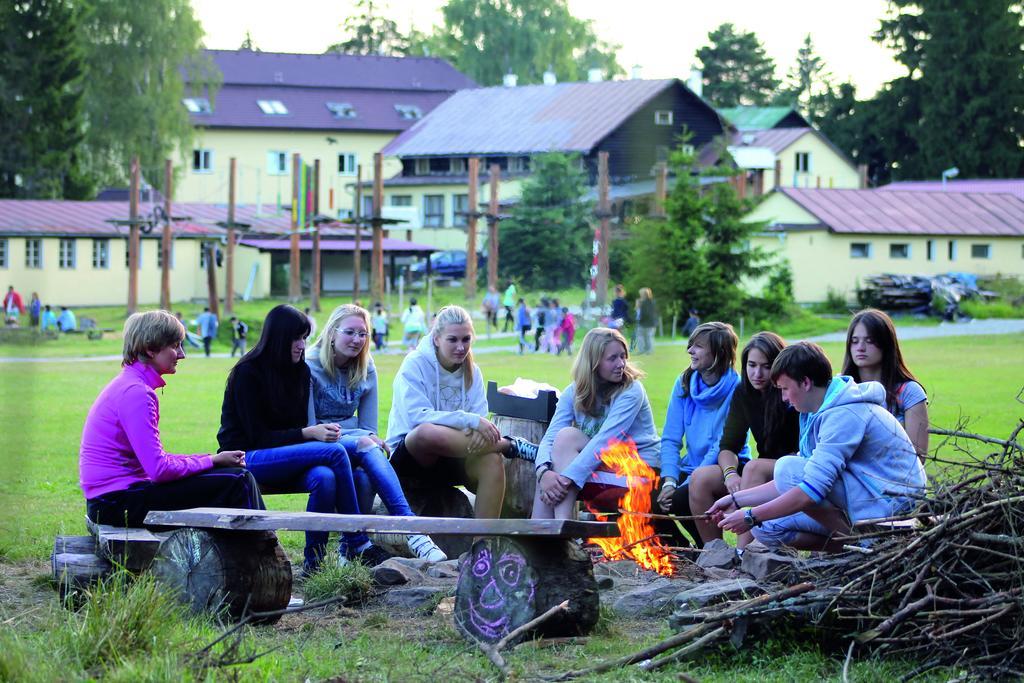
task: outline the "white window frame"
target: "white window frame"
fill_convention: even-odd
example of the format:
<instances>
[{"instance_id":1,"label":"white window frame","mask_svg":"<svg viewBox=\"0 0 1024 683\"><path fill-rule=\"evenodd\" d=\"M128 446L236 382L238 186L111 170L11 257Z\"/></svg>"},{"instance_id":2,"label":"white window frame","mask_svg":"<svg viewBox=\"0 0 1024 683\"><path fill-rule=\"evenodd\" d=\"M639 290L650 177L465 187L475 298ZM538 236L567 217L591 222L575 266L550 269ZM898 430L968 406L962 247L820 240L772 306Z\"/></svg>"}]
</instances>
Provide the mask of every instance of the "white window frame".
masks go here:
<instances>
[{"instance_id":1,"label":"white window frame","mask_svg":"<svg viewBox=\"0 0 1024 683\"><path fill-rule=\"evenodd\" d=\"M390 205L398 207L409 207L413 206L413 195L407 195L397 194L390 197Z\"/></svg>"},{"instance_id":2,"label":"white window frame","mask_svg":"<svg viewBox=\"0 0 1024 683\"><path fill-rule=\"evenodd\" d=\"M40 238L26 238L25 243L25 267L28 269L43 269L43 240Z\"/></svg>"},{"instance_id":3,"label":"white window frame","mask_svg":"<svg viewBox=\"0 0 1024 683\"><path fill-rule=\"evenodd\" d=\"M110 240L107 238L94 238L92 241L92 265L93 269L109 269L110 263Z\"/></svg>"},{"instance_id":4,"label":"white window frame","mask_svg":"<svg viewBox=\"0 0 1024 683\"><path fill-rule=\"evenodd\" d=\"M414 160L414 175L420 176L425 175L430 175L430 158L418 158Z\"/></svg>"},{"instance_id":5,"label":"white window frame","mask_svg":"<svg viewBox=\"0 0 1024 683\"><path fill-rule=\"evenodd\" d=\"M935 261L935 241L930 239L926 241L926 261Z\"/></svg>"},{"instance_id":6,"label":"white window frame","mask_svg":"<svg viewBox=\"0 0 1024 683\"><path fill-rule=\"evenodd\" d=\"M0 268L5 269L9 268L9 240L6 238L0 238Z\"/></svg>"},{"instance_id":7,"label":"white window frame","mask_svg":"<svg viewBox=\"0 0 1024 683\"><path fill-rule=\"evenodd\" d=\"M794 168L796 173L811 173L811 169L812 157L811 152L795 152L794 161ZM803 164L801 164L801 158L803 158Z\"/></svg>"},{"instance_id":8,"label":"white window frame","mask_svg":"<svg viewBox=\"0 0 1024 683\"><path fill-rule=\"evenodd\" d=\"M141 269L143 264L143 241L140 236L138 243L138 268ZM126 237L125 242L125 267L127 270L130 266L129 259L129 241Z\"/></svg>"},{"instance_id":9,"label":"white window frame","mask_svg":"<svg viewBox=\"0 0 1024 683\"><path fill-rule=\"evenodd\" d=\"M188 98L183 98L182 101L189 113L200 115L212 113L212 108L208 99L203 97L190 97Z\"/></svg>"},{"instance_id":10,"label":"white window frame","mask_svg":"<svg viewBox=\"0 0 1024 683\"><path fill-rule=\"evenodd\" d=\"M850 242L850 259L871 259L873 250L871 242ZM864 247L863 253L858 253L858 247Z\"/></svg>"},{"instance_id":11,"label":"white window frame","mask_svg":"<svg viewBox=\"0 0 1024 683\"><path fill-rule=\"evenodd\" d=\"M654 113L654 124L658 126L671 126L674 122L674 112L671 110L656 110Z\"/></svg>"},{"instance_id":12,"label":"white window frame","mask_svg":"<svg viewBox=\"0 0 1024 683\"><path fill-rule=\"evenodd\" d=\"M949 261L952 262L957 260L958 252L958 245L957 240L949 240L947 246L947 256Z\"/></svg>"},{"instance_id":13,"label":"white window frame","mask_svg":"<svg viewBox=\"0 0 1024 683\"><path fill-rule=\"evenodd\" d=\"M908 260L912 258L912 245L907 242L889 242L889 258L893 260Z\"/></svg>"},{"instance_id":14,"label":"white window frame","mask_svg":"<svg viewBox=\"0 0 1024 683\"><path fill-rule=\"evenodd\" d=\"M58 267L63 270L72 270L76 268L76 240L73 238L59 238Z\"/></svg>"},{"instance_id":15,"label":"white window frame","mask_svg":"<svg viewBox=\"0 0 1024 683\"><path fill-rule=\"evenodd\" d=\"M212 149L204 148L193 148L192 172L196 174L209 174L213 173L213 159L214 153Z\"/></svg>"},{"instance_id":16,"label":"white window frame","mask_svg":"<svg viewBox=\"0 0 1024 683\"><path fill-rule=\"evenodd\" d=\"M263 114L270 116L282 116L290 114L287 108L281 100L272 100L260 99L256 102Z\"/></svg>"},{"instance_id":17,"label":"white window frame","mask_svg":"<svg viewBox=\"0 0 1024 683\"><path fill-rule=\"evenodd\" d=\"M394 107L400 118L404 120L418 120L422 118L423 114L422 110L419 106L413 105L396 104Z\"/></svg>"},{"instance_id":18,"label":"white window frame","mask_svg":"<svg viewBox=\"0 0 1024 683\"><path fill-rule=\"evenodd\" d=\"M423 226L426 228L440 228L444 227L446 206L445 195L441 194L427 194L423 196ZM430 200L436 200L440 198L440 211L432 213L428 211Z\"/></svg>"},{"instance_id":19,"label":"white window frame","mask_svg":"<svg viewBox=\"0 0 1024 683\"><path fill-rule=\"evenodd\" d=\"M357 117L357 112L355 108L352 104L345 102L335 102L326 102L325 105L335 119L351 119Z\"/></svg>"},{"instance_id":20,"label":"white window frame","mask_svg":"<svg viewBox=\"0 0 1024 683\"><path fill-rule=\"evenodd\" d=\"M453 227L464 227L468 226L468 216L458 213L470 211L469 195L466 193L456 193L452 195L452 223ZM463 203L460 207L460 199Z\"/></svg>"},{"instance_id":21,"label":"white window frame","mask_svg":"<svg viewBox=\"0 0 1024 683\"><path fill-rule=\"evenodd\" d=\"M510 173L524 173L528 171L528 161L529 157L523 156L509 156L507 159L507 171Z\"/></svg>"},{"instance_id":22,"label":"white window frame","mask_svg":"<svg viewBox=\"0 0 1024 683\"><path fill-rule=\"evenodd\" d=\"M356 176L357 162L358 156L354 153L343 152L338 154L338 170L337 174L340 176Z\"/></svg>"},{"instance_id":23,"label":"white window frame","mask_svg":"<svg viewBox=\"0 0 1024 683\"><path fill-rule=\"evenodd\" d=\"M277 150L271 150L267 152L267 171L268 175L280 176L289 175L290 171L288 161L289 154L285 151Z\"/></svg>"},{"instance_id":24,"label":"white window frame","mask_svg":"<svg viewBox=\"0 0 1024 683\"><path fill-rule=\"evenodd\" d=\"M992 247L990 243L971 243L971 258L973 259L986 260L991 259ZM984 251L984 255L978 255L981 247Z\"/></svg>"},{"instance_id":25,"label":"white window frame","mask_svg":"<svg viewBox=\"0 0 1024 683\"><path fill-rule=\"evenodd\" d=\"M468 173L468 162L466 158L457 157L449 159L449 172L453 174L457 174L459 175Z\"/></svg>"}]
</instances>

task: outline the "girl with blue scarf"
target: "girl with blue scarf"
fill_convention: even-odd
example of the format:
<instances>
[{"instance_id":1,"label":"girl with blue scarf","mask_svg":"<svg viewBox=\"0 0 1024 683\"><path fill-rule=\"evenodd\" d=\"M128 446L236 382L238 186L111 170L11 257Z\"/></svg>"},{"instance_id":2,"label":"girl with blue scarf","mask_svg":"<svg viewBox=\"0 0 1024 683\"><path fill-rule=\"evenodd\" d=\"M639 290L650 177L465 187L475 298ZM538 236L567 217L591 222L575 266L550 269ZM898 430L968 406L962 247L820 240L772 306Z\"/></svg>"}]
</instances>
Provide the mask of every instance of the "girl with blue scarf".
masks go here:
<instances>
[{"instance_id":1,"label":"girl with blue scarf","mask_svg":"<svg viewBox=\"0 0 1024 683\"><path fill-rule=\"evenodd\" d=\"M699 467L718 464L719 443L733 393L740 383L740 377L734 369L738 339L731 325L719 322L700 324L689 337L687 349L692 362L673 385L661 439L661 466L662 484L658 500L659 507L673 515L690 516L689 494L690 474ZM703 545L694 522L683 522L684 526L698 545ZM745 444L738 456L740 468L749 460L749 451ZM676 542L682 543L686 541L677 534ZM685 454L680 453L685 438Z\"/></svg>"}]
</instances>

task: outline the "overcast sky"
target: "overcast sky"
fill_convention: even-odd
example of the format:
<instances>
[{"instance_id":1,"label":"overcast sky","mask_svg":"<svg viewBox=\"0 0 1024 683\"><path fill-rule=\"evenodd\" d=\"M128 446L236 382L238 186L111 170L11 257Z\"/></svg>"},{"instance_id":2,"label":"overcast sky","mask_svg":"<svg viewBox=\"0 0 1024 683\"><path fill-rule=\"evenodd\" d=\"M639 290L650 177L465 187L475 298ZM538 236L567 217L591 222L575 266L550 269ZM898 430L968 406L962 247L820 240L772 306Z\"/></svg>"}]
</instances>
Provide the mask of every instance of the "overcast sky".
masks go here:
<instances>
[{"instance_id":1,"label":"overcast sky","mask_svg":"<svg viewBox=\"0 0 1024 683\"><path fill-rule=\"evenodd\" d=\"M713 2L684 0L568 0L575 16L593 21L599 37L620 45L619 62L628 73L632 65L641 65L644 78L687 77L697 48L707 43L707 33L725 21L756 33L777 66L779 76L783 78L795 61L797 51L805 35L810 33L817 51L837 81L853 80L861 98L870 96L885 82L902 75L902 68L892 60L892 52L870 40L888 6L885 0L738 0ZM205 46L220 49L238 49L247 30L261 51L321 53L326 46L342 39L341 23L352 10L355 0L191 0L196 15L206 31ZM413 26L425 32L441 21L440 9L445 0L384 0L385 13L395 19L403 29Z\"/></svg>"}]
</instances>

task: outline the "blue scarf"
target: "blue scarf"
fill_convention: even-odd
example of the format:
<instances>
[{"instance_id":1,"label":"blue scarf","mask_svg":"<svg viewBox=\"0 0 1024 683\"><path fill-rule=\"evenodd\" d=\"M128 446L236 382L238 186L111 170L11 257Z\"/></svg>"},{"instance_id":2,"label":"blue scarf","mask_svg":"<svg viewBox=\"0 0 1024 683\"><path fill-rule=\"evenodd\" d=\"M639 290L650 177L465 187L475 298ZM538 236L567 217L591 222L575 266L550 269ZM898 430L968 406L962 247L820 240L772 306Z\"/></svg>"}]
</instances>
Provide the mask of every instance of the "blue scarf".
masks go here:
<instances>
[{"instance_id":1,"label":"blue scarf","mask_svg":"<svg viewBox=\"0 0 1024 683\"><path fill-rule=\"evenodd\" d=\"M709 386L703 381L699 372L694 372L690 378L688 396L688 400L684 402L684 424L689 425L692 421L693 415L698 405L702 408L708 410L716 409L731 396L732 392L740 380L739 376L731 367L719 380L715 385Z\"/></svg>"}]
</instances>

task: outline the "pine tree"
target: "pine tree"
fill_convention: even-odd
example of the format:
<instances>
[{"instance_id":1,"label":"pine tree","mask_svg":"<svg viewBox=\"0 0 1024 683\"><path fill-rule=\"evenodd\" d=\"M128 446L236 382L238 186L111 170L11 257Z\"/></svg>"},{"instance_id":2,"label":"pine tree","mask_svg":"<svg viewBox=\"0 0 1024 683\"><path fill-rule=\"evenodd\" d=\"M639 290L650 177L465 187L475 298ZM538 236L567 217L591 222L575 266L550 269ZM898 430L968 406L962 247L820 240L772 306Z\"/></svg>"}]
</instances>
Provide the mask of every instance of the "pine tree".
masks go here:
<instances>
[{"instance_id":1,"label":"pine tree","mask_svg":"<svg viewBox=\"0 0 1024 683\"><path fill-rule=\"evenodd\" d=\"M0 136L5 142L0 148L0 196L9 197L82 199L90 196L92 188L80 168L83 137L82 88L83 63L77 36L77 13L68 0L28 0L24 2L5 4L0 10Z\"/></svg>"},{"instance_id":2,"label":"pine tree","mask_svg":"<svg viewBox=\"0 0 1024 683\"><path fill-rule=\"evenodd\" d=\"M775 76L775 65L773 60L766 55L763 47L753 32L737 31L732 23L724 23L708 34L709 44L697 50L696 56L703 65L703 97L717 107L733 107L741 105L765 105L770 103L779 85L779 81Z\"/></svg>"},{"instance_id":3,"label":"pine tree","mask_svg":"<svg viewBox=\"0 0 1024 683\"><path fill-rule=\"evenodd\" d=\"M400 32L395 21L381 14L382 3L371 0L358 0L355 5L356 13L346 18L342 25L344 32L348 37L344 41L333 44L327 48L326 52L336 52L348 54L399 56L409 54L410 46L410 38Z\"/></svg>"},{"instance_id":4,"label":"pine tree","mask_svg":"<svg viewBox=\"0 0 1024 683\"><path fill-rule=\"evenodd\" d=\"M502 279L511 278L528 283L531 288L554 289L583 284L591 262L592 230L589 222L592 218L592 205L582 199L586 189L586 175L579 165L579 156L550 153L533 157L531 176L523 182L520 200L511 208L511 218L500 222L500 269Z\"/></svg>"}]
</instances>

